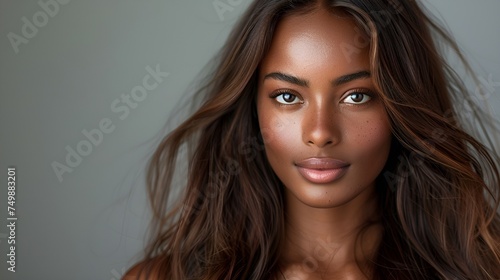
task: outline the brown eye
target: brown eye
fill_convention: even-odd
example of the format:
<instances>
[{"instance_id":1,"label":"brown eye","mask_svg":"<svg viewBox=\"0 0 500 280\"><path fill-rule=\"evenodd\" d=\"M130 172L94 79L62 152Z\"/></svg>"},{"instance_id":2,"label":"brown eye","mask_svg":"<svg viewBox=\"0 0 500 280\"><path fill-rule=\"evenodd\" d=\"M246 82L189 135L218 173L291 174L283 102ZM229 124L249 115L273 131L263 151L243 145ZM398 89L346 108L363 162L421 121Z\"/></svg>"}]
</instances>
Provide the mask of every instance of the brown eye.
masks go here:
<instances>
[{"instance_id":1,"label":"brown eye","mask_svg":"<svg viewBox=\"0 0 500 280\"><path fill-rule=\"evenodd\" d=\"M286 105L299 103L300 101L300 99L295 95L289 92L283 92L276 95L275 96L276 101L282 104L286 104Z\"/></svg>"},{"instance_id":2,"label":"brown eye","mask_svg":"<svg viewBox=\"0 0 500 280\"><path fill-rule=\"evenodd\" d=\"M351 95L351 100L354 102L358 103L362 101L364 96L363 94L359 93L355 93Z\"/></svg>"},{"instance_id":3,"label":"brown eye","mask_svg":"<svg viewBox=\"0 0 500 280\"><path fill-rule=\"evenodd\" d=\"M283 95L282 93L283 99L284 101L288 103L290 103L294 101L296 97L293 95L289 93L284 93Z\"/></svg>"},{"instance_id":4,"label":"brown eye","mask_svg":"<svg viewBox=\"0 0 500 280\"><path fill-rule=\"evenodd\" d=\"M361 92L354 92L350 94L343 100L345 103L354 104L362 104L367 102L373 98L369 95L365 93Z\"/></svg>"}]
</instances>

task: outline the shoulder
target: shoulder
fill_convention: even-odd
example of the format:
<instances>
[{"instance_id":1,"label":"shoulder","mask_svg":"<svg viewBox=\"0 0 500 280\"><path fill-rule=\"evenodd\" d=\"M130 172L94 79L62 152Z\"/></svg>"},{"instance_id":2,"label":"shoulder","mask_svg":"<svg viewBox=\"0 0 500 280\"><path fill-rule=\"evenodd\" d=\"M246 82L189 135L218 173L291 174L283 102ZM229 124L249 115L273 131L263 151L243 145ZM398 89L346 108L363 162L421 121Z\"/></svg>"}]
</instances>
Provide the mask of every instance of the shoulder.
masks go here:
<instances>
[{"instance_id":1,"label":"shoulder","mask_svg":"<svg viewBox=\"0 0 500 280\"><path fill-rule=\"evenodd\" d=\"M125 274L121 280L155 280L159 279L157 273L154 272L150 267L146 261L142 261L142 262L137 263L130 268L129 269Z\"/></svg>"}]
</instances>

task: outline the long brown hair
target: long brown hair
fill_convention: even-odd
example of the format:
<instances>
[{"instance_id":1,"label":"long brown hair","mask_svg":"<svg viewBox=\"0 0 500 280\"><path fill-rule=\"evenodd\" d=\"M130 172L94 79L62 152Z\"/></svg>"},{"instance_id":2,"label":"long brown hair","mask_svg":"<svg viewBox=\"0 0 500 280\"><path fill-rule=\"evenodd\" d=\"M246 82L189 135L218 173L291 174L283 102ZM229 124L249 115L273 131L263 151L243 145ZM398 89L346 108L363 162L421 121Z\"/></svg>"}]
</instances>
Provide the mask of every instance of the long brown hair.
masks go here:
<instances>
[{"instance_id":1,"label":"long brown hair","mask_svg":"<svg viewBox=\"0 0 500 280\"><path fill-rule=\"evenodd\" d=\"M149 165L147 183L153 214L150 243L145 252L143 275L155 275L155 279L266 279L277 277L277 264L284 234L284 213L283 186L266 160L262 135L266 132L259 129L255 108L259 64L269 48L275 28L280 19L292 13L305 13L319 6L345 11L356 20L360 31L359 46L345 45L346 56L369 44L373 81L381 95L392 125L393 143L389 159L377 182L384 234L369 277L375 279L500 279L500 219L497 211L500 199L499 159L493 141L485 136L485 146L471 135L491 136L495 131L487 130L487 124L496 129L494 121L484 118L469 92L438 50L437 42L443 42L461 58L466 69L470 69L453 40L424 11L414 0L333 0L329 1L283 0L257 0L250 5L215 60L217 66L197 93L204 101L191 116L163 139L153 156ZM182 155L188 163L185 181L178 182L179 169L175 167ZM179 200L173 201L172 193L180 189ZM469 128L479 128L476 134ZM466 119L462 117L468 107ZM468 127L467 120L474 120Z\"/></svg>"}]
</instances>

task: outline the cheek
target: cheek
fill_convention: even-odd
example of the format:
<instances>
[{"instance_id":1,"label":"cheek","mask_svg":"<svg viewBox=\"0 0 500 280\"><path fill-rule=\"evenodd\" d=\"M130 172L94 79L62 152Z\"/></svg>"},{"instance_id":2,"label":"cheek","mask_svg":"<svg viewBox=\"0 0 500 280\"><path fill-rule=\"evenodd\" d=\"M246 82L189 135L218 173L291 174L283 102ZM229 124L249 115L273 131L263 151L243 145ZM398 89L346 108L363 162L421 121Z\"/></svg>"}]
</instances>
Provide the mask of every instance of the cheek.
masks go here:
<instances>
[{"instance_id":1,"label":"cheek","mask_svg":"<svg viewBox=\"0 0 500 280\"><path fill-rule=\"evenodd\" d=\"M260 128L264 143L266 146L275 145L279 145L275 142L286 142L286 139L291 135L287 133L288 129L285 131L285 127L289 128L281 119L275 116L270 116L260 121Z\"/></svg>"},{"instance_id":2,"label":"cheek","mask_svg":"<svg viewBox=\"0 0 500 280\"><path fill-rule=\"evenodd\" d=\"M378 165L384 165L390 150L392 136L388 119L383 115L378 115L377 117L373 117L363 120L356 129L356 131L351 131L349 134L352 139L351 141L345 141L350 144L349 150L353 151L353 155L359 160L367 164Z\"/></svg>"},{"instance_id":3,"label":"cheek","mask_svg":"<svg viewBox=\"0 0 500 280\"><path fill-rule=\"evenodd\" d=\"M301 131L300 130L300 122L289 115L285 117L279 114L273 113L269 110L262 109L259 113L259 124L264 143L265 149L268 159L273 167L277 167L276 164L284 162L289 162L290 156L295 149L295 151L299 148Z\"/></svg>"}]
</instances>

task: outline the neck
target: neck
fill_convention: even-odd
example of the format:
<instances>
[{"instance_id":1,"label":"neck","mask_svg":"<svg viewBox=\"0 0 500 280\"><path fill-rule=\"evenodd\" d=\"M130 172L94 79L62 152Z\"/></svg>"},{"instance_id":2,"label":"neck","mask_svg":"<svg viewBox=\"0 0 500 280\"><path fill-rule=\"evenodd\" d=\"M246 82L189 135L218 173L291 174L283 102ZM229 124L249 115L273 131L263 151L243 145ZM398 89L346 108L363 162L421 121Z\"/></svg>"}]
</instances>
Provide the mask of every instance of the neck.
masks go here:
<instances>
[{"instance_id":1,"label":"neck","mask_svg":"<svg viewBox=\"0 0 500 280\"><path fill-rule=\"evenodd\" d=\"M286 190L286 209L285 242L281 257L281 265L286 271L294 270L295 276L300 266L301 273L344 276L353 275L347 271L355 270L360 273L359 265L368 264L375 254L381 238L382 228L376 221L378 217L378 205L374 187L370 187L350 202L331 208L317 208L311 207L301 202L290 192Z\"/></svg>"}]
</instances>

